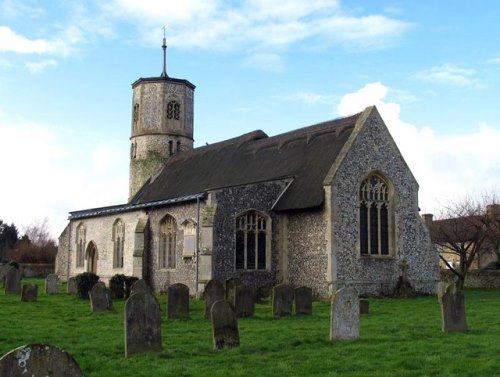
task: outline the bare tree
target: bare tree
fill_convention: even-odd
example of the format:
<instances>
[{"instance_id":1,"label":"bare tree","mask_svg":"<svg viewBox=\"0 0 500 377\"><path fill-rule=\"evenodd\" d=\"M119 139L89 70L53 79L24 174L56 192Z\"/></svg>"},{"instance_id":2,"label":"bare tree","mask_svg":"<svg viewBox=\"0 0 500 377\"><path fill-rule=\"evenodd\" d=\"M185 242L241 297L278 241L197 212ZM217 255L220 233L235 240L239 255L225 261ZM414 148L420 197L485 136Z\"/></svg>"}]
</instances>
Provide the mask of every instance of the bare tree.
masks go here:
<instances>
[{"instance_id":1,"label":"bare tree","mask_svg":"<svg viewBox=\"0 0 500 377\"><path fill-rule=\"evenodd\" d=\"M54 244L55 243L50 234L48 223L48 219L44 218L43 220L35 220L28 225L24 229L24 233L32 244L39 248L43 248Z\"/></svg>"},{"instance_id":2,"label":"bare tree","mask_svg":"<svg viewBox=\"0 0 500 377\"><path fill-rule=\"evenodd\" d=\"M433 243L437 246L440 253L440 258L445 264L455 275L456 284L458 291L463 289L466 276L473 262L483 250L483 247L488 238L489 230L489 219L486 210L486 205L482 202L475 201L468 196L462 200L453 202L446 206L437 220L433 221L429 224L429 229ZM458 260L458 265L450 264L450 259ZM455 257L448 258L450 255Z\"/></svg>"}]
</instances>

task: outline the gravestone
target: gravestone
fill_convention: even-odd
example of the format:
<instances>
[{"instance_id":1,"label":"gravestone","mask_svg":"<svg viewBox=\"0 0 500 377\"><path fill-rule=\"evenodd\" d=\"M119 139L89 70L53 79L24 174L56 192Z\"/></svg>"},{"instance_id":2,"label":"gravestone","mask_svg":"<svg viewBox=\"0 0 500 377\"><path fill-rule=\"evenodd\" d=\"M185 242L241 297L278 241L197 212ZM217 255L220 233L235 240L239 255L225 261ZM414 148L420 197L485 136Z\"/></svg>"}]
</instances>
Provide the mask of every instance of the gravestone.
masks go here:
<instances>
[{"instance_id":1,"label":"gravestone","mask_svg":"<svg viewBox=\"0 0 500 377\"><path fill-rule=\"evenodd\" d=\"M218 300L211 306L211 317L214 349L216 350L224 348L229 348L238 347L240 344L237 320L236 316L230 304L224 300Z\"/></svg>"},{"instance_id":2,"label":"gravestone","mask_svg":"<svg viewBox=\"0 0 500 377\"><path fill-rule=\"evenodd\" d=\"M59 277L55 274L48 274L45 280L45 293L48 294L55 294L59 293L58 278Z\"/></svg>"},{"instance_id":3,"label":"gravestone","mask_svg":"<svg viewBox=\"0 0 500 377\"><path fill-rule=\"evenodd\" d=\"M12 266L8 269L8 270L5 276L5 294L19 294L21 291L21 271L16 268Z\"/></svg>"},{"instance_id":4,"label":"gravestone","mask_svg":"<svg viewBox=\"0 0 500 377\"><path fill-rule=\"evenodd\" d=\"M281 284L273 288L273 299L272 301L273 315L277 317L286 316L291 316L292 312L294 293L293 289L289 285Z\"/></svg>"},{"instance_id":5,"label":"gravestone","mask_svg":"<svg viewBox=\"0 0 500 377\"><path fill-rule=\"evenodd\" d=\"M89 295L91 307L91 311L94 312L112 311L113 307L110 292L106 287L103 282L96 282L89 292Z\"/></svg>"},{"instance_id":6,"label":"gravestone","mask_svg":"<svg viewBox=\"0 0 500 377\"><path fill-rule=\"evenodd\" d=\"M53 377L83 377L83 374L78 364L72 356L60 348L51 345L43 344L29 344L15 349L4 355L0 360L0 376L5 377L44 377L48 376Z\"/></svg>"},{"instance_id":7,"label":"gravestone","mask_svg":"<svg viewBox=\"0 0 500 377\"><path fill-rule=\"evenodd\" d=\"M151 294L152 293L150 288L144 279L139 279L132 284L130 292L130 296L140 292L146 292Z\"/></svg>"},{"instance_id":8,"label":"gravestone","mask_svg":"<svg viewBox=\"0 0 500 377\"><path fill-rule=\"evenodd\" d=\"M237 277L232 277L228 279L227 279L225 283L226 300L229 302L233 305L235 304L235 289L236 287L241 285L241 279Z\"/></svg>"},{"instance_id":9,"label":"gravestone","mask_svg":"<svg viewBox=\"0 0 500 377\"><path fill-rule=\"evenodd\" d=\"M204 292L205 307L204 312L204 319L210 319L210 313L212 305L217 301L225 299L225 292L224 288L221 283L217 280L210 280L205 287Z\"/></svg>"},{"instance_id":10,"label":"gravestone","mask_svg":"<svg viewBox=\"0 0 500 377\"><path fill-rule=\"evenodd\" d=\"M167 288L167 319L189 319L189 289L185 284L177 283L172 285Z\"/></svg>"},{"instance_id":11,"label":"gravestone","mask_svg":"<svg viewBox=\"0 0 500 377\"><path fill-rule=\"evenodd\" d=\"M330 340L354 340L359 338L360 317L359 310L359 298L355 288L343 288L335 292L332 298L331 305L331 313L330 336Z\"/></svg>"},{"instance_id":12,"label":"gravestone","mask_svg":"<svg viewBox=\"0 0 500 377\"><path fill-rule=\"evenodd\" d=\"M369 302L367 298L361 298L359 299L360 307L360 314L369 314Z\"/></svg>"},{"instance_id":13,"label":"gravestone","mask_svg":"<svg viewBox=\"0 0 500 377\"><path fill-rule=\"evenodd\" d=\"M75 296L78 294L78 290L77 281L76 277L70 277L67 282L67 293Z\"/></svg>"},{"instance_id":14,"label":"gravestone","mask_svg":"<svg viewBox=\"0 0 500 377\"><path fill-rule=\"evenodd\" d=\"M295 315L312 315L312 289L308 287L297 287L294 292L295 300Z\"/></svg>"},{"instance_id":15,"label":"gravestone","mask_svg":"<svg viewBox=\"0 0 500 377\"><path fill-rule=\"evenodd\" d=\"M454 283L440 283L438 287L438 296L441 308L442 320L442 331L447 332L467 332L467 328L465 308L465 302L463 292L458 291Z\"/></svg>"},{"instance_id":16,"label":"gravestone","mask_svg":"<svg viewBox=\"0 0 500 377\"><path fill-rule=\"evenodd\" d=\"M37 301L38 289L38 285L34 284L23 284L22 289L21 297L21 301L26 302L35 302Z\"/></svg>"},{"instance_id":17,"label":"gravestone","mask_svg":"<svg viewBox=\"0 0 500 377\"><path fill-rule=\"evenodd\" d=\"M5 287L5 277L8 271L12 266L9 264L5 264L1 266L0 267L0 282L2 283L2 287Z\"/></svg>"},{"instance_id":18,"label":"gravestone","mask_svg":"<svg viewBox=\"0 0 500 377\"><path fill-rule=\"evenodd\" d=\"M254 315L255 309L254 290L252 287L244 285L239 285L234 288L234 303L235 313L238 318L249 317Z\"/></svg>"},{"instance_id":19,"label":"gravestone","mask_svg":"<svg viewBox=\"0 0 500 377\"><path fill-rule=\"evenodd\" d=\"M130 296L127 300L125 306L125 358L134 354L146 352L160 352L162 348L161 341L161 318L160 305L154 296L148 292L139 292Z\"/></svg>"}]
</instances>

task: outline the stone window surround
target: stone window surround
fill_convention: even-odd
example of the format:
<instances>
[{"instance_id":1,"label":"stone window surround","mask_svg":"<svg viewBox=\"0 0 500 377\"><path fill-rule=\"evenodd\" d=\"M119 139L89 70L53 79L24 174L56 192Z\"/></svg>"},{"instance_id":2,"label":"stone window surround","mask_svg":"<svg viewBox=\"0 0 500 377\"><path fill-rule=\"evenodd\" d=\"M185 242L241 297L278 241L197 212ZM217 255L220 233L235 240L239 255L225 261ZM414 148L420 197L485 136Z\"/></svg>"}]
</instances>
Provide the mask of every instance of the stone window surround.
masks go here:
<instances>
[{"instance_id":1,"label":"stone window surround","mask_svg":"<svg viewBox=\"0 0 500 377\"><path fill-rule=\"evenodd\" d=\"M174 216L170 214L166 214L161 220L159 224L158 251L158 270L175 270L177 267L176 263L177 241L177 222ZM166 249L167 245L167 241L168 239L169 250ZM170 238L164 238L169 234ZM168 221L171 224L167 224Z\"/></svg>"},{"instance_id":2,"label":"stone window surround","mask_svg":"<svg viewBox=\"0 0 500 377\"><path fill-rule=\"evenodd\" d=\"M115 269L119 268L123 268L124 264L124 251L125 229L125 225L123 221L119 218L114 221L112 231L113 253L113 268Z\"/></svg>"},{"instance_id":3,"label":"stone window surround","mask_svg":"<svg viewBox=\"0 0 500 377\"><path fill-rule=\"evenodd\" d=\"M358 187L360 189L363 183L368 179L375 176L382 180L387 185L388 193L388 224L387 228L388 236L388 254L361 254L361 225L360 221L361 215L360 211L361 205L361 201L359 197L359 189L358 192L358 214L357 218L358 224L357 228L358 234L357 250L358 256L362 259L378 259L382 260L387 259L395 259L395 219L396 195L393 183L386 174L378 170L372 170L360 180Z\"/></svg>"},{"instance_id":4,"label":"stone window surround","mask_svg":"<svg viewBox=\"0 0 500 377\"><path fill-rule=\"evenodd\" d=\"M76 263L76 268L83 268L84 266L85 257L86 235L86 228L82 221L77 225L76 232L76 258L75 265Z\"/></svg>"},{"instance_id":5,"label":"stone window surround","mask_svg":"<svg viewBox=\"0 0 500 377\"><path fill-rule=\"evenodd\" d=\"M244 271L248 272L257 271L271 271L271 253L272 225L272 221L271 217L267 214L261 211L252 208L236 214L234 222L234 268L235 271ZM266 235L265 250L265 269L258 269L258 260L256 263L256 267L251 269L245 268L236 268L237 241L238 219L251 213L255 213L261 216L265 219L265 231ZM246 265L246 258L247 260L246 251L246 242L245 246L244 259ZM256 259L257 261L257 252L256 254Z\"/></svg>"}]
</instances>

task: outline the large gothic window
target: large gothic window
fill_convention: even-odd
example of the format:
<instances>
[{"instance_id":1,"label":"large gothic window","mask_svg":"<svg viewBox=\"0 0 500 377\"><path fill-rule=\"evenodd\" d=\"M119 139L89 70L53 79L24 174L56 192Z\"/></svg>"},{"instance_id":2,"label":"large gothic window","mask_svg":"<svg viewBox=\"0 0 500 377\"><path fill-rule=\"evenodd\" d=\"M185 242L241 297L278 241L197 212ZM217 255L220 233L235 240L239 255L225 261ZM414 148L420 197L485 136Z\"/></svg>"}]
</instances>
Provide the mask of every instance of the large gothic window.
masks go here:
<instances>
[{"instance_id":1,"label":"large gothic window","mask_svg":"<svg viewBox=\"0 0 500 377\"><path fill-rule=\"evenodd\" d=\"M380 175L372 174L362 182L359 193L359 207L360 225L359 229L360 241L360 249L361 255L382 256L390 255L390 244L389 240L390 228L390 224L391 198L387 182Z\"/></svg>"},{"instance_id":2,"label":"large gothic window","mask_svg":"<svg viewBox=\"0 0 500 377\"><path fill-rule=\"evenodd\" d=\"M84 225L80 223L77 227L76 234L76 267L79 268L84 267L85 249L85 245L86 229Z\"/></svg>"},{"instance_id":3,"label":"large gothic window","mask_svg":"<svg viewBox=\"0 0 500 377\"><path fill-rule=\"evenodd\" d=\"M179 120L180 118L180 104L176 101L169 101L167 105L167 118L170 119Z\"/></svg>"},{"instance_id":4,"label":"large gothic window","mask_svg":"<svg viewBox=\"0 0 500 377\"><path fill-rule=\"evenodd\" d=\"M176 260L175 256L176 252L176 233L177 227L175 219L171 215L166 215L161 222L160 227L160 237L159 260L159 269L174 269Z\"/></svg>"},{"instance_id":5,"label":"large gothic window","mask_svg":"<svg viewBox=\"0 0 500 377\"><path fill-rule=\"evenodd\" d=\"M235 262L236 269L253 270L263 270L269 268L268 256L269 250L268 242L269 232L269 221L263 214L252 210L240 215L236 219L236 239Z\"/></svg>"},{"instance_id":6,"label":"large gothic window","mask_svg":"<svg viewBox=\"0 0 500 377\"><path fill-rule=\"evenodd\" d=\"M123 268L124 248L125 227L123 222L119 219L114 222L113 228L113 268Z\"/></svg>"}]
</instances>

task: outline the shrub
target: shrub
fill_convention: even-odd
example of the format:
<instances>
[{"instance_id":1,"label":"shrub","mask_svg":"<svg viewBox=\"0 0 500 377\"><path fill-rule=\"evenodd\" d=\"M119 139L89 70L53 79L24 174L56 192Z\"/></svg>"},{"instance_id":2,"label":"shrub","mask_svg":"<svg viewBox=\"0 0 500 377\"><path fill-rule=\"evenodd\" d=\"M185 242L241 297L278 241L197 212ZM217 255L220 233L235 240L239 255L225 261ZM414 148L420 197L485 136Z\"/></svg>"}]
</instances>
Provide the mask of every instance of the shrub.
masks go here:
<instances>
[{"instance_id":1,"label":"shrub","mask_svg":"<svg viewBox=\"0 0 500 377\"><path fill-rule=\"evenodd\" d=\"M77 275L76 278L77 292L77 296L82 299L89 299L89 292L93 285L99 281L99 276L93 273L89 272L85 272Z\"/></svg>"},{"instance_id":2,"label":"shrub","mask_svg":"<svg viewBox=\"0 0 500 377\"><path fill-rule=\"evenodd\" d=\"M127 298L129 297L131 288L134 282L138 280L138 278L133 276L126 276L122 274L116 274L109 280L109 286L111 293L111 297L116 299Z\"/></svg>"}]
</instances>

